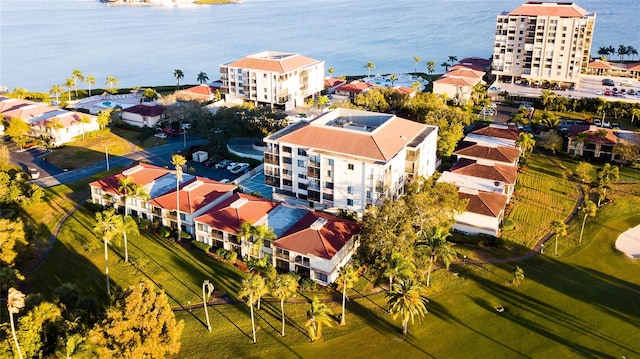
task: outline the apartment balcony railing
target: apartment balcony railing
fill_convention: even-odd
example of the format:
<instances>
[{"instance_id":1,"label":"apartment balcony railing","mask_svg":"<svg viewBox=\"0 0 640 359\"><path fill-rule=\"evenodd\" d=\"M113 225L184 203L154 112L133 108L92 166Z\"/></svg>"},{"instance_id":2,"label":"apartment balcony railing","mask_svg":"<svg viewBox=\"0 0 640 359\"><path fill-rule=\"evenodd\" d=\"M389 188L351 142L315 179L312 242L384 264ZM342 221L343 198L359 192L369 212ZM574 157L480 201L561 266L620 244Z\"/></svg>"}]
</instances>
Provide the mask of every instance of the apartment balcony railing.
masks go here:
<instances>
[{"instance_id":1,"label":"apartment balcony railing","mask_svg":"<svg viewBox=\"0 0 640 359\"><path fill-rule=\"evenodd\" d=\"M219 232L212 230L210 236L215 239L219 239L222 240L223 238L223 234Z\"/></svg>"},{"instance_id":2,"label":"apartment balcony railing","mask_svg":"<svg viewBox=\"0 0 640 359\"><path fill-rule=\"evenodd\" d=\"M275 165L279 165L279 156L268 153L265 153L264 156L264 162L267 164Z\"/></svg>"},{"instance_id":3,"label":"apartment balcony railing","mask_svg":"<svg viewBox=\"0 0 640 359\"><path fill-rule=\"evenodd\" d=\"M279 253L281 252L276 252L275 255L276 259L277 258L283 259L289 261L290 259L290 258L289 254Z\"/></svg>"},{"instance_id":4,"label":"apartment balcony railing","mask_svg":"<svg viewBox=\"0 0 640 359\"><path fill-rule=\"evenodd\" d=\"M319 181L309 181L307 185L307 189L310 190L314 190L318 191L320 190L320 186Z\"/></svg>"}]
</instances>

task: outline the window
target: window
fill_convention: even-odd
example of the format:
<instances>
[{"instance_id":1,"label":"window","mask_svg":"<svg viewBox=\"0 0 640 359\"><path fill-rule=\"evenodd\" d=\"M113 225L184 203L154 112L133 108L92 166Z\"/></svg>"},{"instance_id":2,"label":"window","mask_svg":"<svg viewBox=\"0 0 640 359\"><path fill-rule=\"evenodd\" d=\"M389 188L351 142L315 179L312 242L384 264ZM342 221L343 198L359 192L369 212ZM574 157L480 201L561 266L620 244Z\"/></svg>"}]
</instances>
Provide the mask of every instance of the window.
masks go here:
<instances>
[{"instance_id":1,"label":"window","mask_svg":"<svg viewBox=\"0 0 640 359\"><path fill-rule=\"evenodd\" d=\"M353 206L354 204L354 200L352 199L347 199L347 205L349 206Z\"/></svg>"},{"instance_id":2,"label":"window","mask_svg":"<svg viewBox=\"0 0 640 359\"><path fill-rule=\"evenodd\" d=\"M352 171L354 170L354 164L348 164L348 169Z\"/></svg>"},{"instance_id":3,"label":"window","mask_svg":"<svg viewBox=\"0 0 640 359\"><path fill-rule=\"evenodd\" d=\"M302 173L298 173L297 177L301 179L307 179L307 175Z\"/></svg>"},{"instance_id":4,"label":"window","mask_svg":"<svg viewBox=\"0 0 640 359\"><path fill-rule=\"evenodd\" d=\"M207 231L207 225L206 225L202 223L198 223L197 225L197 229L200 231Z\"/></svg>"},{"instance_id":5,"label":"window","mask_svg":"<svg viewBox=\"0 0 640 359\"><path fill-rule=\"evenodd\" d=\"M186 220L186 214L184 213L180 213L180 218L183 222L184 221Z\"/></svg>"},{"instance_id":6,"label":"window","mask_svg":"<svg viewBox=\"0 0 640 359\"><path fill-rule=\"evenodd\" d=\"M289 157L283 157L283 162L286 164L292 164L292 159Z\"/></svg>"},{"instance_id":7,"label":"window","mask_svg":"<svg viewBox=\"0 0 640 359\"><path fill-rule=\"evenodd\" d=\"M306 158L307 154L306 151L303 149L298 149L297 151L299 156L305 156Z\"/></svg>"},{"instance_id":8,"label":"window","mask_svg":"<svg viewBox=\"0 0 640 359\"><path fill-rule=\"evenodd\" d=\"M306 167L306 161L302 160L297 160L297 163L298 167L304 167L302 168Z\"/></svg>"},{"instance_id":9,"label":"window","mask_svg":"<svg viewBox=\"0 0 640 359\"><path fill-rule=\"evenodd\" d=\"M291 153L292 152L292 148L288 146L283 146L283 152L287 153Z\"/></svg>"},{"instance_id":10,"label":"window","mask_svg":"<svg viewBox=\"0 0 640 359\"><path fill-rule=\"evenodd\" d=\"M334 166L334 159L328 159L328 165L330 166Z\"/></svg>"},{"instance_id":11,"label":"window","mask_svg":"<svg viewBox=\"0 0 640 359\"><path fill-rule=\"evenodd\" d=\"M318 272L315 272L315 278L320 281L325 282L329 281L328 280L328 278L326 274Z\"/></svg>"},{"instance_id":12,"label":"window","mask_svg":"<svg viewBox=\"0 0 640 359\"><path fill-rule=\"evenodd\" d=\"M334 184L331 182L325 182L325 183L324 187L328 189L332 189L334 188Z\"/></svg>"},{"instance_id":13,"label":"window","mask_svg":"<svg viewBox=\"0 0 640 359\"><path fill-rule=\"evenodd\" d=\"M348 186L347 189L348 194L353 194L354 192L354 190L353 186Z\"/></svg>"},{"instance_id":14,"label":"window","mask_svg":"<svg viewBox=\"0 0 640 359\"><path fill-rule=\"evenodd\" d=\"M298 183L298 188L302 190L307 190L307 184L303 183Z\"/></svg>"}]
</instances>

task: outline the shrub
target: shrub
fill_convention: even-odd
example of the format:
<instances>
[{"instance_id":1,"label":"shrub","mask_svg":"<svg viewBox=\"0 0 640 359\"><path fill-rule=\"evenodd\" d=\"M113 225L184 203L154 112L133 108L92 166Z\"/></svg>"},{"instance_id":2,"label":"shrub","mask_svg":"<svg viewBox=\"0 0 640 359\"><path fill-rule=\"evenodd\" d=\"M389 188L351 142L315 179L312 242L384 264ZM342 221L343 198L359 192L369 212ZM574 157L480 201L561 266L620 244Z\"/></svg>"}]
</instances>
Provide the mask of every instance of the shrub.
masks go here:
<instances>
[{"instance_id":1,"label":"shrub","mask_svg":"<svg viewBox=\"0 0 640 359\"><path fill-rule=\"evenodd\" d=\"M216 255L220 257L225 258L227 250L223 248L218 248L215 252Z\"/></svg>"},{"instance_id":2,"label":"shrub","mask_svg":"<svg viewBox=\"0 0 640 359\"><path fill-rule=\"evenodd\" d=\"M104 208L99 204L93 203L93 201L89 200L85 202L85 207L92 212L96 213L102 211Z\"/></svg>"},{"instance_id":3,"label":"shrub","mask_svg":"<svg viewBox=\"0 0 640 359\"><path fill-rule=\"evenodd\" d=\"M139 229L144 230L148 230L151 226L151 221L146 219L140 219L139 226L138 224Z\"/></svg>"},{"instance_id":4,"label":"shrub","mask_svg":"<svg viewBox=\"0 0 640 359\"><path fill-rule=\"evenodd\" d=\"M504 246L504 240L500 238L493 236L482 234L479 236L484 239L480 242L480 246L484 246L492 248L503 248Z\"/></svg>"},{"instance_id":5,"label":"shrub","mask_svg":"<svg viewBox=\"0 0 640 359\"><path fill-rule=\"evenodd\" d=\"M192 240L191 242L193 246L205 252L206 253L208 253L211 247L209 244L196 240Z\"/></svg>"},{"instance_id":6,"label":"shrub","mask_svg":"<svg viewBox=\"0 0 640 359\"><path fill-rule=\"evenodd\" d=\"M224 256L225 260L227 260L233 262L237 260L237 253L234 251L227 251Z\"/></svg>"},{"instance_id":7,"label":"shrub","mask_svg":"<svg viewBox=\"0 0 640 359\"><path fill-rule=\"evenodd\" d=\"M171 236L171 232L172 232L170 228L166 227L160 227L158 233L159 235L164 238L167 238Z\"/></svg>"},{"instance_id":8,"label":"shrub","mask_svg":"<svg viewBox=\"0 0 640 359\"><path fill-rule=\"evenodd\" d=\"M519 192L524 187L522 183L521 182L517 182L514 187L515 192Z\"/></svg>"},{"instance_id":9,"label":"shrub","mask_svg":"<svg viewBox=\"0 0 640 359\"><path fill-rule=\"evenodd\" d=\"M503 230L511 230L515 228L515 224L514 221L508 218L506 218L502 220L502 224Z\"/></svg>"},{"instance_id":10,"label":"shrub","mask_svg":"<svg viewBox=\"0 0 640 359\"><path fill-rule=\"evenodd\" d=\"M301 287L303 291L312 291L317 289L317 284L312 279L308 278L303 278L300 282L300 287Z\"/></svg>"},{"instance_id":11,"label":"shrub","mask_svg":"<svg viewBox=\"0 0 640 359\"><path fill-rule=\"evenodd\" d=\"M181 239L187 240L191 240L192 239L192 235L190 233L183 231L181 231L180 234Z\"/></svg>"}]
</instances>

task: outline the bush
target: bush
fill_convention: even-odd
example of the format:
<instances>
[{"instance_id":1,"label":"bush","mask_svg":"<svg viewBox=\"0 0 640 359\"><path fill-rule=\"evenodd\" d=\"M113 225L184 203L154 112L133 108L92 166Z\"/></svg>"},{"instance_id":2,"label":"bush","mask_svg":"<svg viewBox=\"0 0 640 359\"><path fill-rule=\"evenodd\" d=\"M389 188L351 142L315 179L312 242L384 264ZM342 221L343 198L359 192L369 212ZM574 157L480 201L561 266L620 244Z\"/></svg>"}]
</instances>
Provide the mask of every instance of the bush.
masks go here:
<instances>
[{"instance_id":1,"label":"bush","mask_svg":"<svg viewBox=\"0 0 640 359\"><path fill-rule=\"evenodd\" d=\"M192 239L192 235L190 233L183 231L181 231L180 234L181 239L187 240L191 240Z\"/></svg>"},{"instance_id":2,"label":"bush","mask_svg":"<svg viewBox=\"0 0 640 359\"><path fill-rule=\"evenodd\" d=\"M224 256L225 260L233 262L237 260L237 253L234 251L227 251Z\"/></svg>"},{"instance_id":3,"label":"bush","mask_svg":"<svg viewBox=\"0 0 640 359\"><path fill-rule=\"evenodd\" d=\"M172 232L170 228L166 227L160 227L158 233L161 237L166 238L170 237Z\"/></svg>"},{"instance_id":4,"label":"bush","mask_svg":"<svg viewBox=\"0 0 640 359\"><path fill-rule=\"evenodd\" d=\"M104 208L99 204L97 204L90 200L89 200L85 202L85 207L92 212L95 213L102 211Z\"/></svg>"},{"instance_id":5,"label":"bush","mask_svg":"<svg viewBox=\"0 0 640 359\"><path fill-rule=\"evenodd\" d=\"M144 230L148 230L151 226L151 221L146 219L140 219L139 226L138 224L139 229Z\"/></svg>"},{"instance_id":6,"label":"bush","mask_svg":"<svg viewBox=\"0 0 640 359\"><path fill-rule=\"evenodd\" d=\"M315 282L309 278L303 278L300 282L300 287L301 287L303 291L313 291L317 289L317 285L316 282Z\"/></svg>"},{"instance_id":7,"label":"bush","mask_svg":"<svg viewBox=\"0 0 640 359\"><path fill-rule=\"evenodd\" d=\"M215 252L216 255L220 257L225 258L227 250L223 248L218 248Z\"/></svg>"},{"instance_id":8,"label":"bush","mask_svg":"<svg viewBox=\"0 0 640 359\"><path fill-rule=\"evenodd\" d=\"M191 242L193 246L205 252L206 253L208 253L211 247L209 244L196 240L192 240Z\"/></svg>"},{"instance_id":9,"label":"bush","mask_svg":"<svg viewBox=\"0 0 640 359\"><path fill-rule=\"evenodd\" d=\"M503 248L504 246L504 240L500 238L493 236L482 234L479 236L484 239L480 242L481 247L482 246L483 246L491 248Z\"/></svg>"},{"instance_id":10,"label":"bush","mask_svg":"<svg viewBox=\"0 0 640 359\"><path fill-rule=\"evenodd\" d=\"M524 187L522 183L520 182L516 182L515 187L514 185L514 190L515 192L519 192Z\"/></svg>"},{"instance_id":11,"label":"bush","mask_svg":"<svg viewBox=\"0 0 640 359\"><path fill-rule=\"evenodd\" d=\"M511 230L515 228L515 224L512 219L506 218L502 220L502 224L503 230Z\"/></svg>"}]
</instances>

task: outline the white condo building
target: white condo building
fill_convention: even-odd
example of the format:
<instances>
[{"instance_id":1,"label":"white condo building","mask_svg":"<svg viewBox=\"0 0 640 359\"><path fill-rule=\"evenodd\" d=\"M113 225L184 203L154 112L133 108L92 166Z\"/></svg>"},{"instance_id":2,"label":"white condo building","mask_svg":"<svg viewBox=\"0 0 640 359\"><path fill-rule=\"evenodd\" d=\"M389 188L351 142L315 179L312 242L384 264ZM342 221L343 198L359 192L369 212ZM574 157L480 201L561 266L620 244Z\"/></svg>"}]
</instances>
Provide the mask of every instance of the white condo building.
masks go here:
<instances>
[{"instance_id":1,"label":"white condo building","mask_svg":"<svg viewBox=\"0 0 640 359\"><path fill-rule=\"evenodd\" d=\"M222 83L221 91L227 101L251 101L257 104L267 104L273 107L288 109L304 104L306 99L320 93L324 88L324 62L293 53L267 51L254 54L246 57L220 66L221 79Z\"/></svg>"},{"instance_id":2,"label":"white condo building","mask_svg":"<svg viewBox=\"0 0 640 359\"><path fill-rule=\"evenodd\" d=\"M362 213L368 205L379 205L386 199L395 199L404 192L405 181L418 176L430 177L436 170L437 127L425 125L388 114L338 108L309 121L300 121L265 138L264 171L266 184L272 186L274 199L305 205L315 209L342 209Z\"/></svg>"},{"instance_id":3,"label":"white condo building","mask_svg":"<svg viewBox=\"0 0 640 359\"><path fill-rule=\"evenodd\" d=\"M492 69L500 82L516 82L520 81L532 83L546 81L562 84L574 84L579 82L580 75L588 66L596 14L585 10L573 3L567 2L546 2L530 1L509 12L504 12L497 17Z\"/></svg>"}]
</instances>

